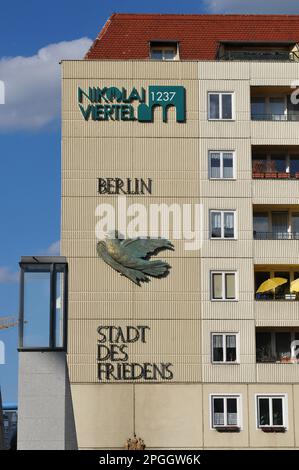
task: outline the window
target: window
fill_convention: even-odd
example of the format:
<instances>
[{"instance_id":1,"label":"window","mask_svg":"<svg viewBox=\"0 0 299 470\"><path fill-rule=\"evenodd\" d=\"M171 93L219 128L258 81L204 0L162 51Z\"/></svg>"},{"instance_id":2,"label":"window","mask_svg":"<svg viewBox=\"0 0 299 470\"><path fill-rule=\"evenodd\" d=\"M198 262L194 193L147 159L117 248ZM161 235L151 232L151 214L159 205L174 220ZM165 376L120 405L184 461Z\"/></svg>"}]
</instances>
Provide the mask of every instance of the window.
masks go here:
<instances>
[{"instance_id":1,"label":"window","mask_svg":"<svg viewBox=\"0 0 299 470\"><path fill-rule=\"evenodd\" d=\"M237 300L236 293L236 272L211 272L211 279L212 287L211 291L212 296L212 300L220 300L224 301L229 300Z\"/></svg>"},{"instance_id":2,"label":"window","mask_svg":"<svg viewBox=\"0 0 299 470\"><path fill-rule=\"evenodd\" d=\"M210 213L210 238L215 239L213 238L228 239L235 239L235 211L221 211L211 210Z\"/></svg>"},{"instance_id":3,"label":"window","mask_svg":"<svg viewBox=\"0 0 299 470\"><path fill-rule=\"evenodd\" d=\"M209 151L209 179L234 179L234 153L229 151Z\"/></svg>"},{"instance_id":4,"label":"window","mask_svg":"<svg viewBox=\"0 0 299 470\"><path fill-rule=\"evenodd\" d=\"M238 334L234 333L212 333L212 362L218 362L222 363L229 362L237 362L237 352Z\"/></svg>"},{"instance_id":5,"label":"window","mask_svg":"<svg viewBox=\"0 0 299 470\"><path fill-rule=\"evenodd\" d=\"M220 93L216 92L212 92L208 94L208 118L211 120L233 120L233 93L229 93L223 92Z\"/></svg>"},{"instance_id":6,"label":"window","mask_svg":"<svg viewBox=\"0 0 299 470\"><path fill-rule=\"evenodd\" d=\"M152 60L170 61L177 60L178 58L178 44L176 43L171 42L167 43L159 42L152 42L150 46L150 56Z\"/></svg>"},{"instance_id":7,"label":"window","mask_svg":"<svg viewBox=\"0 0 299 470\"><path fill-rule=\"evenodd\" d=\"M20 265L21 267L20 324L19 347L23 350L66 350L67 322L67 265L65 257L22 257Z\"/></svg>"},{"instance_id":8,"label":"window","mask_svg":"<svg viewBox=\"0 0 299 470\"><path fill-rule=\"evenodd\" d=\"M266 427L286 427L286 415L285 396L257 396L257 424L259 428Z\"/></svg>"},{"instance_id":9,"label":"window","mask_svg":"<svg viewBox=\"0 0 299 470\"><path fill-rule=\"evenodd\" d=\"M231 426L234 427L240 427L239 404L240 396L211 396L212 420L212 427L214 428Z\"/></svg>"}]
</instances>

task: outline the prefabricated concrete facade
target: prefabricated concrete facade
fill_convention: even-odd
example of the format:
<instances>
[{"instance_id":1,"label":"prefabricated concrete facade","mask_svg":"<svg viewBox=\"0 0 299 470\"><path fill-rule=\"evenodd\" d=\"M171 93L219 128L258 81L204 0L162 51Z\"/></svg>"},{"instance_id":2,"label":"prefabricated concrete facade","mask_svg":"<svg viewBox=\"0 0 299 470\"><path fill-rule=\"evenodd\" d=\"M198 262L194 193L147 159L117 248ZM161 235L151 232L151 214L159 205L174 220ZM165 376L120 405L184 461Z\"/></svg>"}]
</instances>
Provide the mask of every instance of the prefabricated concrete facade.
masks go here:
<instances>
[{"instance_id":1,"label":"prefabricated concrete facade","mask_svg":"<svg viewBox=\"0 0 299 470\"><path fill-rule=\"evenodd\" d=\"M298 122L267 121L253 122L250 116L250 86L287 86L299 76L299 63L100 61L62 61L62 255L67 257L69 268L68 361L78 445L80 449L122 448L125 441L135 433L145 441L147 448L299 448L299 378L297 364L256 364L255 327L299 327L299 316L296 302L255 302L254 297L254 265L297 265L298 241L266 240L253 240L252 204L298 204L299 181L256 181L252 179L251 160L251 145L298 145ZM109 267L97 256L95 229L97 219L95 212L97 205L105 203L117 205L117 196L97 194L97 178L152 178L152 194L127 196L127 204L203 204L203 242L200 250L186 252L184 240L172 240L176 251L164 251L159 256L171 265L169 277L153 280L138 287ZM149 85L184 86L186 91L186 123L176 123L175 110L169 109L168 122L162 122L161 110L156 109L153 122L85 121L78 107L77 88L114 86L147 90ZM129 345L130 363L172 363L173 379L98 381L97 356L98 326L123 326L145 325L150 327L146 343L135 342ZM256 425L256 394L284 394L287 411L287 430L283 433L263 433ZM240 396L240 433L220 433L211 427L211 398L213 394L231 394ZM239 360L237 364L212 364L211 359L211 332L235 332L239 334ZM237 216L237 236L235 240L209 240L209 211L214 209L236 210ZM228 181L211 181L208 176L208 150L235 151L236 169L235 179ZM237 272L238 296L236 301L212 302L210 292L210 273L217 270ZM207 97L210 91L229 91L234 93L235 120L229 121L208 121Z\"/></svg>"}]
</instances>

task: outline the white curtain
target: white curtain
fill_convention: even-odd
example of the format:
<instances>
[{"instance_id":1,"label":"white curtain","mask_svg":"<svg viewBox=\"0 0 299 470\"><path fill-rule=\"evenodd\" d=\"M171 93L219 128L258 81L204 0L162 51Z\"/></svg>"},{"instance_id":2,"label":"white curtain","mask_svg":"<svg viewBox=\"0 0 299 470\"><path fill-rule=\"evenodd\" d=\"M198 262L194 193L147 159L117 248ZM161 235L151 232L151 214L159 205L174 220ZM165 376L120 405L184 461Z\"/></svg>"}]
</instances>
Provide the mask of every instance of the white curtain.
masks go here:
<instances>
[{"instance_id":1,"label":"white curtain","mask_svg":"<svg viewBox=\"0 0 299 470\"><path fill-rule=\"evenodd\" d=\"M226 338L226 344L227 348L235 348L236 346L236 336L234 335L227 335Z\"/></svg>"}]
</instances>

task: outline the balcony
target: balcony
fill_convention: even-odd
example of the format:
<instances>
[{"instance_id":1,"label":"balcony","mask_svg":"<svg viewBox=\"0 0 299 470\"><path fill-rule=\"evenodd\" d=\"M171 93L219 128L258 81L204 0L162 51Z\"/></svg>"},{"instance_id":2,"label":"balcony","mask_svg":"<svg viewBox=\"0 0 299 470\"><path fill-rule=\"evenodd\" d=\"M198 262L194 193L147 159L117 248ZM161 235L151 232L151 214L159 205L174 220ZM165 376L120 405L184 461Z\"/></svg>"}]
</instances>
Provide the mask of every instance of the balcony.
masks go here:
<instances>
[{"instance_id":1,"label":"balcony","mask_svg":"<svg viewBox=\"0 0 299 470\"><path fill-rule=\"evenodd\" d=\"M257 328L256 333L256 360L257 364L261 363L284 364L299 364L299 330L282 328L278 329L269 329Z\"/></svg>"},{"instance_id":2,"label":"balcony","mask_svg":"<svg viewBox=\"0 0 299 470\"><path fill-rule=\"evenodd\" d=\"M283 206L276 204L278 205L253 205L253 238L256 240L299 240L299 205L294 205L287 207Z\"/></svg>"},{"instance_id":3,"label":"balcony","mask_svg":"<svg viewBox=\"0 0 299 470\"><path fill-rule=\"evenodd\" d=\"M259 302L295 302L299 300L299 292L294 287L294 281L299 279L299 265L289 266L270 265L258 266L256 264L254 273L255 281L255 300ZM262 292L258 292L263 284L270 279L277 279L277 278L285 280L284 282L272 289L266 290Z\"/></svg>"},{"instance_id":4,"label":"balcony","mask_svg":"<svg viewBox=\"0 0 299 470\"><path fill-rule=\"evenodd\" d=\"M298 61L298 57L295 53L287 51L251 51L247 50L241 51L228 50L223 53L219 58L219 60L228 61L259 61L266 62L264 61L285 62L294 62Z\"/></svg>"},{"instance_id":5,"label":"balcony","mask_svg":"<svg viewBox=\"0 0 299 470\"><path fill-rule=\"evenodd\" d=\"M296 102L297 95L293 97L293 93L295 90L289 86L280 87L272 86L267 87L258 86L254 87L251 87L251 119L254 121L258 121L299 122L299 106Z\"/></svg>"},{"instance_id":6,"label":"balcony","mask_svg":"<svg viewBox=\"0 0 299 470\"><path fill-rule=\"evenodd\" d=\"M218 60L227 61L250 61L273 62L295 62L299 60L298 49L296 43L288 42L278 42L268 41L264 42L250 41L221 41L218 52Z\"/></svg>"},{"instance_id":7,"label":"balcony","mask_svg":"<svg viewBox=\"0 0 299 470\"><path fill-rule=\"evenodd\" d=\"M252 151L252 175L253 179L258 179L277 180L275 179L286 180L295 179L299 180L299 147L294 145L286 147L278 146L272 145L274 146L253 146Z\"/></svg>"}]
</instances>

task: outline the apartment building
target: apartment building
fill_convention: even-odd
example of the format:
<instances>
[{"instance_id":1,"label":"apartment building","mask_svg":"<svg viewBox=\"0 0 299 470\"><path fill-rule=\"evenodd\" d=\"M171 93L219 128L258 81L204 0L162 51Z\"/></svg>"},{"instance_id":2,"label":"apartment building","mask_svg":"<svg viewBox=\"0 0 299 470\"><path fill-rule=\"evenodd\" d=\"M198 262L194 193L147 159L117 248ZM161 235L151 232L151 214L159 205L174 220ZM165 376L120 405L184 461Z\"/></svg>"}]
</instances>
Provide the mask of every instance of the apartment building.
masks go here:
<instances>
[{"instance_id":1,"label":"apartment building","mask_svg":"<svg viewBox=\"0 0 299 470\"><path fill-rule=\"evenodd\" d=\"M83 60L62 61L62 253L68 265L67 361L78 448L84 449L120 449L131 439L142 439L148 449L257 448L299 448L299 382L297 344L299 337L298 295L295 282L299 277L299 108L296 91L299 80L299 17L259 15L148 15L114 14L109 19ZM161 251L155 259L166 260L170 267L167 277L154 276L139 285L113 268L99 253L95 230L100 220L99 205L113 206L119 213L119 198L126 196L126 205L137 204L149 209L154 204L202 206L201 248L186 250L186 240L171 233L169 239L175 249ZM65 342L53 341L50 348L60 350ZM59 338L59 322L51 330ZM49 347L48 338L42 347Z\"/></svg>"}]
</instances>

